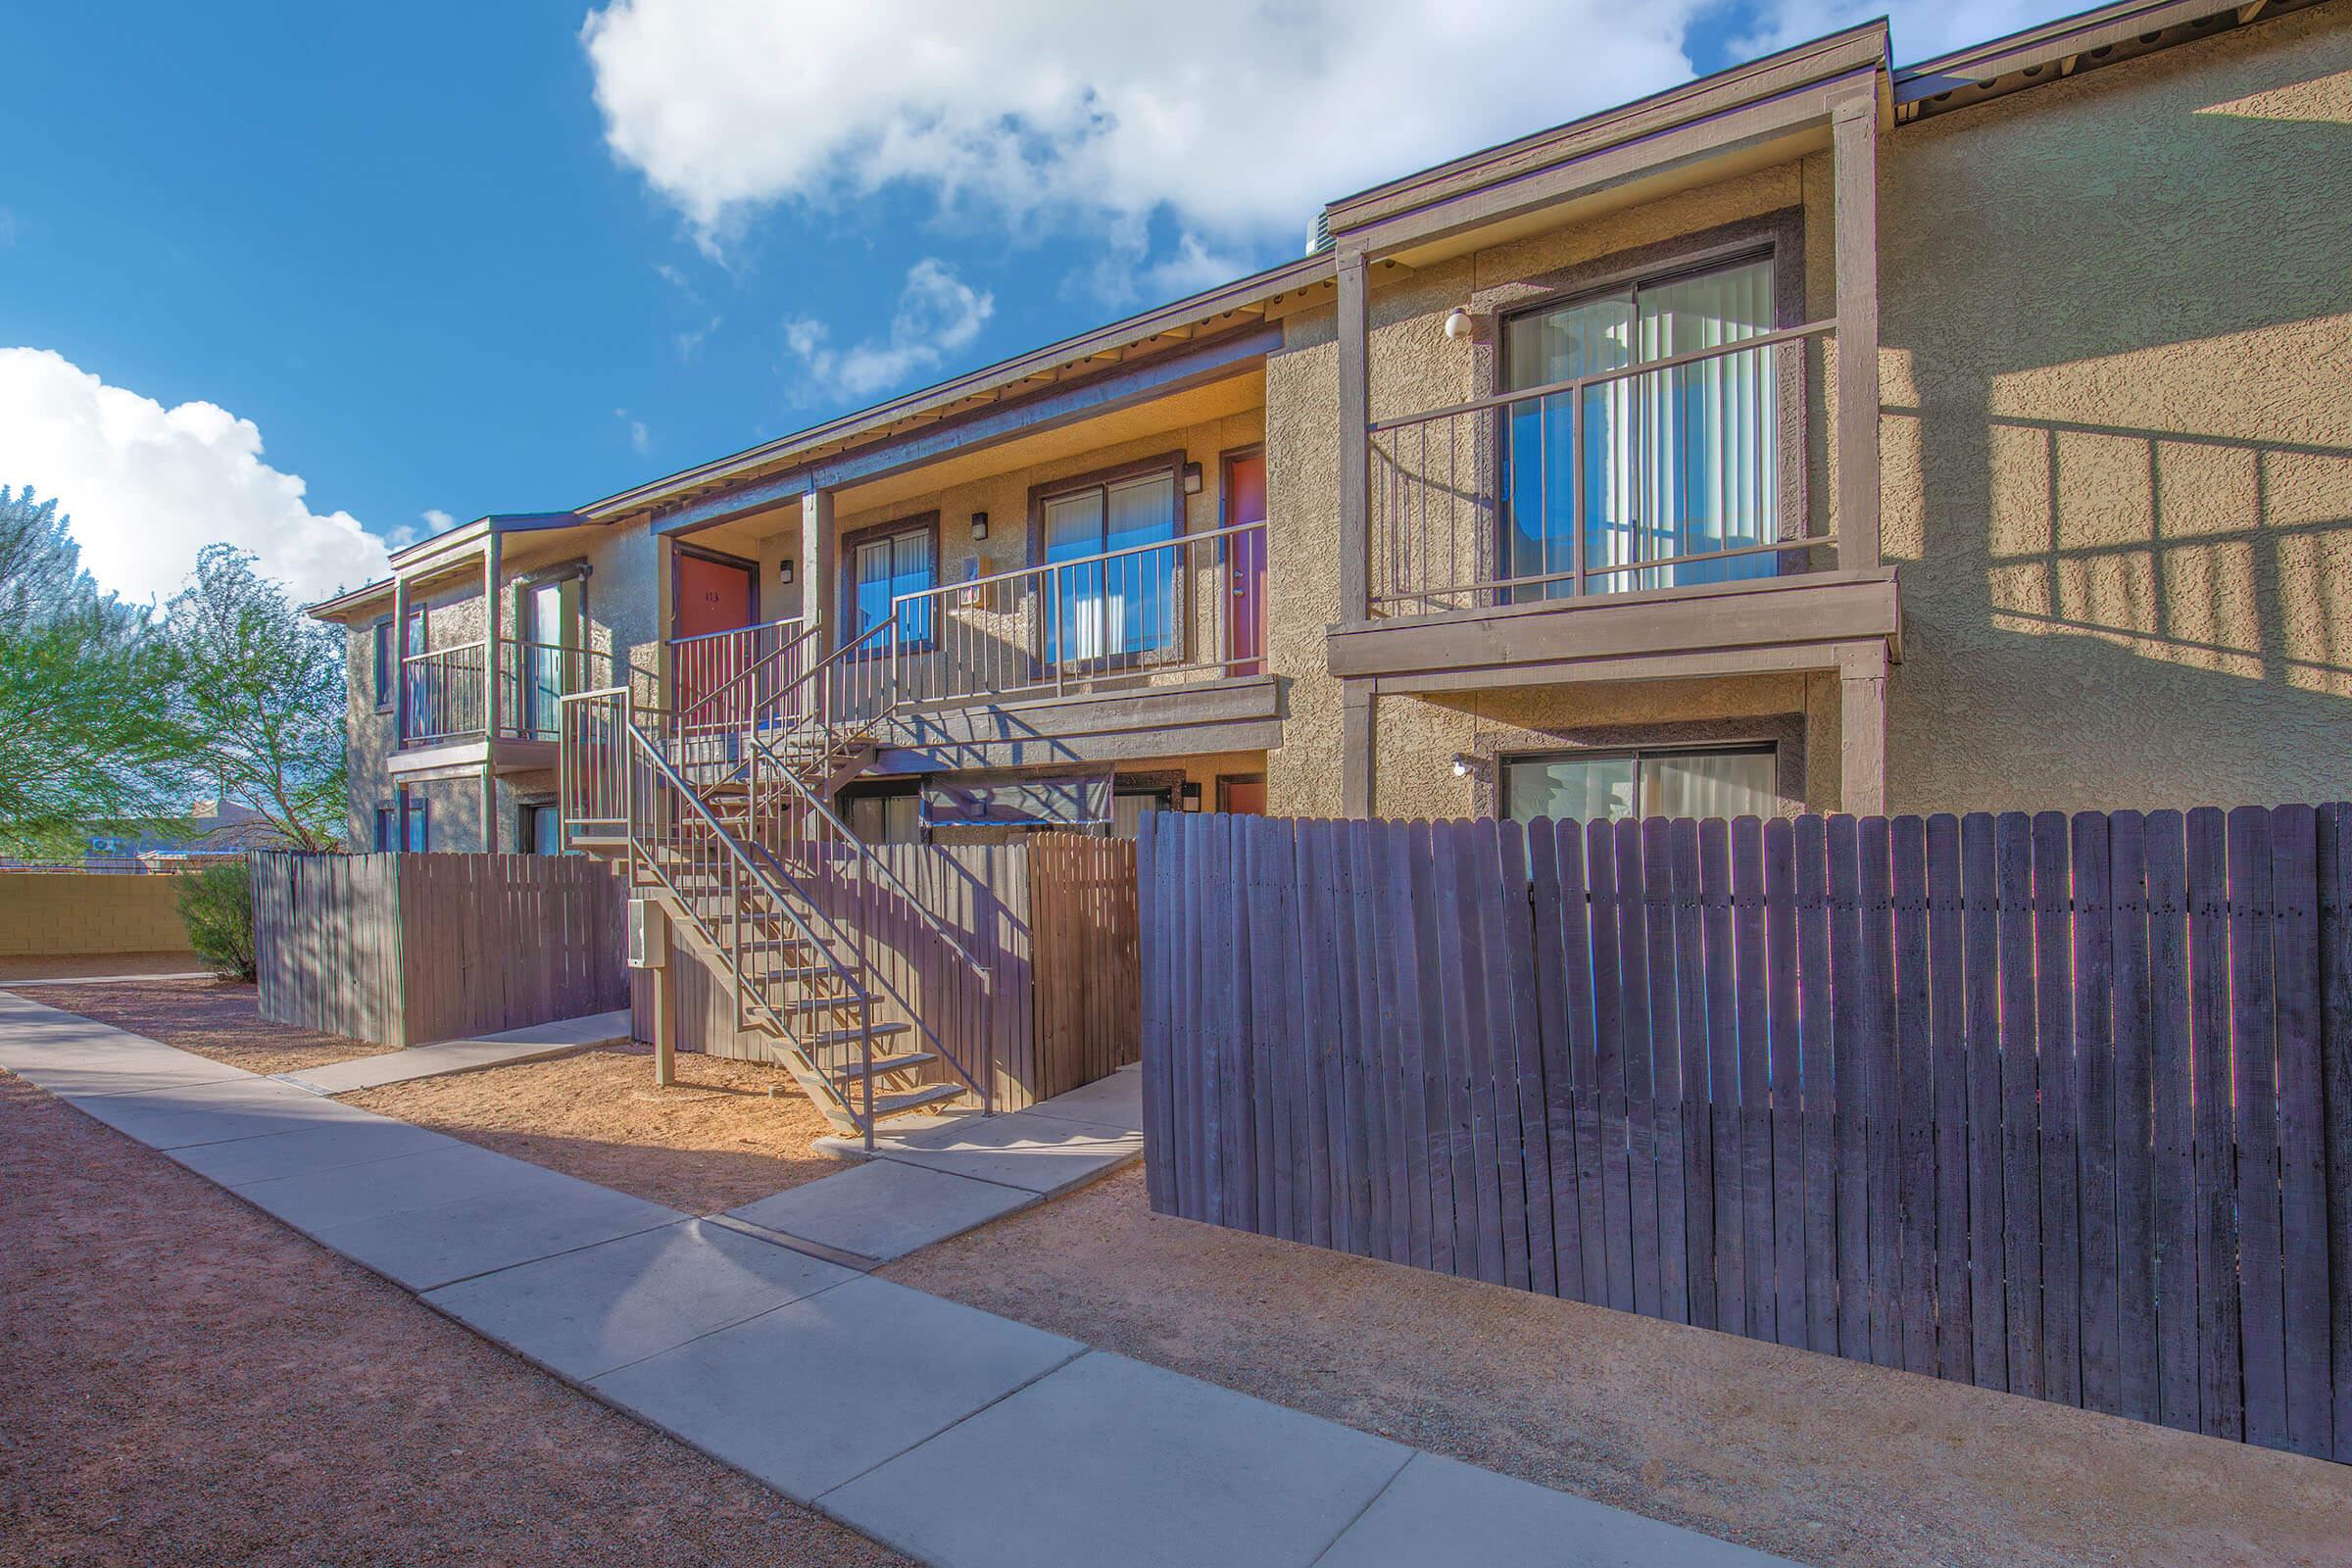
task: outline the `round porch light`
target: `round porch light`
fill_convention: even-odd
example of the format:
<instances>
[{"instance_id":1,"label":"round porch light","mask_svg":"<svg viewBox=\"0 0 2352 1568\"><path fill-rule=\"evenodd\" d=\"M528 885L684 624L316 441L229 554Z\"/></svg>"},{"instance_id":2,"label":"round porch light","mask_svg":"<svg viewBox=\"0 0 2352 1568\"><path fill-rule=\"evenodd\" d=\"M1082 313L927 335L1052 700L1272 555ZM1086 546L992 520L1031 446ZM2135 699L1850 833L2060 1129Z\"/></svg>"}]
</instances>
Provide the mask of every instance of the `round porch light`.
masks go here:
<instances>
[{"instance_id":1,"label":"round porch light","mask_svg":"<svg viewBox=\"0 0 2352 1568\"><path fill-rule=\"evenodd\" d=\"M1470 313L1462 307L1455 307L1446 317L1444 325L1445 334L1452 341L1466 341L1473 335L1474 325Z\"/></svg>"}]
</instances>

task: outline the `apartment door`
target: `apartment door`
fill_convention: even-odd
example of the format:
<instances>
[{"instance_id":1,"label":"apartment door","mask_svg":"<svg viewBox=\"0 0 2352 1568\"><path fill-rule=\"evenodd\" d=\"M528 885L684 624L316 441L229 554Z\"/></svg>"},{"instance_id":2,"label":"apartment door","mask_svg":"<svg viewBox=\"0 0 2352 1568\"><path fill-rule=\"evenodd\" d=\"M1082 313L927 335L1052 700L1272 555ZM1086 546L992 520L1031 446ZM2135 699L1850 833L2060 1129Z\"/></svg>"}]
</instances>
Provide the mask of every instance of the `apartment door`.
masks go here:
<instances>
[{"instance_id":1,"label":"apartment door","mask_svg":"<svg viewBox=\"0 0 2352 1568\"><path fill-rule=\"evenodd\" d=\"M737 558L682 548L677 551L672 633L683 645L675 651L674 677L678 709L681 712L739 674L747 662L746 640L715 635L750 627L757 619L757 565Z\"/></svg>"},{"instance_id":2,"label":"apartment door","mask_svg":"<svg viewBox=\"0 0 2352 1568\"><path fill-rule=\"evenodd\" d=\"M1263 672L1265 601L1264 590L1266 556L1265 531L1261 528L1252 533L1228 536L1226 552L1226 626L1228 674L1252 675ZM1264 523L1267 515L1265 456L1262 450L1227 456L1224 466L1225 524L1234 527Z\"/></svg>"},{"instance_id":3,"label":"apartment door","mask_svg":"<svg viewBox=\"0 0 2352 1568\"><path fill-rule=\"evenodd\" d=\"M560 698L580 686L585 642L581 612L582 578L576 574L525 584L520 601L520 707L518 729L521 734L536 739L556 739Z\"/></svg>"}]
</instances>

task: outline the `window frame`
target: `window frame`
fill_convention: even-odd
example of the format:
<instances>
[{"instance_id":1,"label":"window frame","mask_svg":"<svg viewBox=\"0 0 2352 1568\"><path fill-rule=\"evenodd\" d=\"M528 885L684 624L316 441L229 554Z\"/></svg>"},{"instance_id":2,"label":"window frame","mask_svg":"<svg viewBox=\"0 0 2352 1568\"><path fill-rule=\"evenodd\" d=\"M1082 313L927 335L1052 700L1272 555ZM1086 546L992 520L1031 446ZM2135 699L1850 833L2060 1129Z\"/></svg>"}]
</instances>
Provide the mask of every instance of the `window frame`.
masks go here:
<instances>
[{"instance_id":1,"label":"window frame","mask_svg":"<svg viewBox=\"0 0 2352 1568\"><path fill-rule=\"evenodd\" d=\"M401 658L388 657L389 633L393 616L388 612L377 616L370 623L370 657L373 710L379 713L392 711L396 705L398 688L396 684ZM416 646L406 651L408 655L421 654L429 648L426 614L428 606L420 602L410 606L410 623L416 629L412 640Z\"/></svg>"},{"instance_id":2,"label":"window frame","mask_svg":"<svg viewBox=\"0 0 2352 1568\"><path fill-rule=\"evenodd\" d=\"M842 533L836 543L841 633L834 646L846 647L871 630L858 624L856 565L858 548L885 539L922 532L927 533L931 551L931 589L943 586L943 564L941 552L941 513L936 510L861 526ZM934 647L937 634L937 612L935 608L931 635L901 642L901 652L927 653ZM880 656L884 650L868 647L850 657L860 659Z\"/></svg>"},{"instance_id":3,"label":"window frame","mask_svg":"<svg viewBox=\"0 0 2352 1568\"><path fill-rule=\"evenodd\" d=\"M1498 819L1517 820L1512 811L1510 770L1515 763L1598 762L1627 760L1635 761L1634 787L1637 809L1631 820L1643 819L1639 808L1642 792L1642 764L1649 760L1706 755L1742 754L1762 756L1770 760L1776 814L1785 814L1789 802L1785 792L1785 750L1780 740L1768 737L1668 743L1511 750L1494 755L1494 815ZM1574 820L1622 820L1586 818Z\"/></svg>"},{"instance_id":4,"label":"window frame","mask_svg":"<svg viewBox=\"0 0 2352 1568\"><path fill-rule=\"evenodd\" d=\"M1058 564L1048 561L1046 504L1091 490L1104 491L1098 556L1107 552L1108 487L1120 482L1164 473L1170 478L1174 509L1171 546L1180 543L1192 533L1189 500L1184 488L1184 471L1189 463L1189 451L1180 449L1038 483L1029 487L1027 504L1028 568L1037 571ZM1040 680L1058 668L1082 674L1185 662L1193 640L1193 572L1187 569L1188 557L1179 549L1170 586L1171 620L1175 629L1163 646L1089 659L1049 657L1041 619L1032 676Z\"/></svg>"}]
</instances>

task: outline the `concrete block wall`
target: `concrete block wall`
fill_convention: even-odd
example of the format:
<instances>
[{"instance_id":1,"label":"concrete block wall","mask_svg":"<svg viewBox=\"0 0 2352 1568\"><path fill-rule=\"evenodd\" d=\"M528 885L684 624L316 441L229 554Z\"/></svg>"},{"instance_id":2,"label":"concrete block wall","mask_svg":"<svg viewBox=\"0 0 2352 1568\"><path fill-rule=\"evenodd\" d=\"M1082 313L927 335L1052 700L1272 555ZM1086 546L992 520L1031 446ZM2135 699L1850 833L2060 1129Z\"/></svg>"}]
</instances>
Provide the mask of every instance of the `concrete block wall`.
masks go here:
<instances>
[{"instance_id":1,"label":"concrete block wall","mask_svg":"<svg viewBox=\"0 0 2352 1568\"><path fill-rule=\"evenodd\" d=\"M175 906L181 877L168 874L92 874L69 872L0 872L0 956L58 956L188 951L190 941Z\"/></svg>"}]
</instances>

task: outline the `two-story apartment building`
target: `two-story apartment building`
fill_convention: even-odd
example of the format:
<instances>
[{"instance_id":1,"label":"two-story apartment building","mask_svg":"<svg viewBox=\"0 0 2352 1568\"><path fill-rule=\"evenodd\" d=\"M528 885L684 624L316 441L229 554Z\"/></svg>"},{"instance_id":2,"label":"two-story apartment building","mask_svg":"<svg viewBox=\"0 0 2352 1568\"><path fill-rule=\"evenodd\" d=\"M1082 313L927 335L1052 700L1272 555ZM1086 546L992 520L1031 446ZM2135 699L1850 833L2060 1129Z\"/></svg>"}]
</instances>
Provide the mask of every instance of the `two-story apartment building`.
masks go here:
<instances>
[{"instance_id":1,"label":"two-story apartment building","mask_svg":"<svg viewBox=\"0 0 2352 1568\"><path fill-rule=\"evenodd\" d=\"M644 708L729 723L821 660L837 700L879 714L869 747L823 778L844 817L867 838L988 836L1038 823L1115 825L1147 807L1390 815L2031 808L2310 799L2339 789L2352 754L2345 603L2352 502L2352 8L2125 3L1898 72L1877 23L1332 202L1317 222L1329 241L1296 262L567 512L483 518L398 553L394 578L315 608L351 629L352 833L362 845L556 849L557 705L563 693L628 683Z\"/></svg>"}]
</instances>

